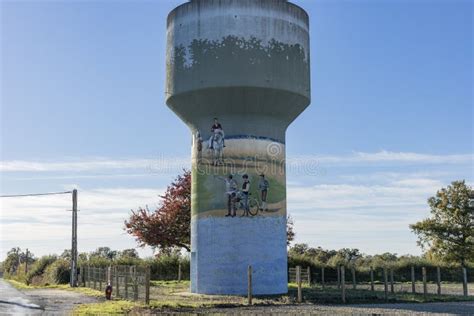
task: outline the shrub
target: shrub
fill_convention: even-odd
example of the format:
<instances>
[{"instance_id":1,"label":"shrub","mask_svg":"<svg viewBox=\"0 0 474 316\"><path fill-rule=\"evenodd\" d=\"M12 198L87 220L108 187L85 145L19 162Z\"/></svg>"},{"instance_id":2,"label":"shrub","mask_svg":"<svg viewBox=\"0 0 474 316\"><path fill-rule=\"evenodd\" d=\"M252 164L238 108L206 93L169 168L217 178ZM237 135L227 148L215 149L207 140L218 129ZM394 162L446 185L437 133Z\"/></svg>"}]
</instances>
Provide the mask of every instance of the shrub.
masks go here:
<instances>
[{"instance_id":1,"label":"shrub","mask_svg":"<svg viewBox=\"0 0 474 316\"><path fill-rule=\"evenodd\" d=\"M178 276L178 271L179 263L181 263L181 267L182 277L183 280L189 279L190 262L188 257L184 257L177 255L163 255L156 258L150 259L146 259L145 262L150 268L151 275L151 279L156 280L176 280Z\"/></svg>"},{"instance_id":2,"label":"shrub","mask_svg":"<svg viewBox=\"0 0 474 316\"><path fill-rule=\"evenodd\" d=\"M57 256L43 256L34 263L26 276L26 283L29 285L34 277L38 277L42 276L46 268L51 264L57 260ZM38 282L38 279L36 278L35 281Z\"/></svg>"},{"instance_id":3,"label":"shrub","mask_svg":"<svg viewBox=\"0 0 474 316\"><path fill-rule=\"evenodd\" d=\"M26 283L27 281L27 276L25 272L25 265L26 264L22 263L17 268L16 272L12 274L8 274L7 277L7 278L15 280L19 282Z\"/></svg>"},{"instance_id":4,"label":"shrub","mask_svg":"<svg viewBox=\"0 0 474 316\"><path fill-rule=\"evenodd\" d=\"M43 283L52 284L65 284L69 283L70 279L70 264L68 260L62 259L58 259L48 266L45 271L43 275Z\"/></svg>"}]
</instances>

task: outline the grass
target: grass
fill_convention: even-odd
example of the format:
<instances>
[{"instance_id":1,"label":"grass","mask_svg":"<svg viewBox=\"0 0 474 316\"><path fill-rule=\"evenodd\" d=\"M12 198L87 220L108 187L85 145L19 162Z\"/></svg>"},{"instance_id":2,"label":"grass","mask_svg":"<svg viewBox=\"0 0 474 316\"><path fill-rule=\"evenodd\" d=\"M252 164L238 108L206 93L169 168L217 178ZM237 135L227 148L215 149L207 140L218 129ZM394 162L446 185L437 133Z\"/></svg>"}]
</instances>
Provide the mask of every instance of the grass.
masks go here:
<instances>
[{"instance_id":1,"label":"grass","mask_svg":"<svg viewBox=\"0 0 474 316\"><path fill-rule=\"evenodd\" d=\"M113 300L96 303L82 304L75 308L72 315L112 315L127 314L132 312L136 312L133 314L142 314L143 311L148 310L175 310L204 308L217 307L216 305L196 302L183 302L154 300L147 306L143 303L124 300Z\"/></svg>"},{"instance_id":2,"label":"grass","mask_svg":"<svg viewBox=\"0 0 474 316\"><path fill-rule=\"evenodd\" d=\"M153 281L150 281L151 286L155 286L166 287L175 289L176 288L189 288L190 284L190 281L188 280L179 281L175 280L167 281L155 280L151 280Z\"/></svg>"},{"instance_id":3,"label":"grass","mask_svg":"<svg viewBox=\"0 0 474 316\"><path fill-rule=\"evenodd\" d=\"M141 314L147 312L172 312L176 311L187 312L205 312L211 308L236 308L246 306L248 301L245 296L208 295L188 294L190 281L151 281L151 300L148 306L143 303L117 299L95 303L83 304L76 307L73 313L74 315L123 314ZM365 289L356 289L346 288L346 304L355 304L386 303L414 303L441 302L474 301L474 296L465 297L454 295L443 295L429 294L425 296L421 294L414 294L407 292L388 293L388 299L385 301L384 291L372 291ZM320 304L341 305L341 290L334 286L326 286L324 291L320 285L310 287L303 283L303 302L309 304ZM255 306L272 306L296 304L297 286L294 282L288 285L288 294L280 295L269 295L255 296L253 300ZM103 298L105 294L100 291L87 288L72 288L67 285L34 286L11 280L6 280L18 289L25 290L50 288L78 292L86 295Z\"/></svg>"},{"instance_id":4,"label":"grass","mask_svg":"<svg viewBox=\"0 0 474 316\"><path fill-rule=\"evenodd\" d=\"M421 293L398 292L392 293L389 292L385 301L384 291L372 291L364 289L358 289L354 290L346 287L346 304L352 304L375 303L416 303L439 302L468 301L474 301L474 297L470 296L466 297L458 295L445 295L427 294L426 296ZM320 286L310 286L312 287L307 286L303 286L303 300L310 303L327 304L342 304L341 297L341 290L334 287L327 287L323 290ZM296 284L289 283L289 289L288 296L292 297L296 297L297 293L297 288Z\"/></svg>"},{"instance_id":5,"label":"grass","mask_svg":"<svg viewBox=\"0 0 474 316\"><path fill-rule=\"evenodd\" d=\"M90 296L102 298L106 295L102 292L97 290L81 287L77 287L73 288L66 284L44 285L27 285L24 283L9 279L4 279L14 287L21 290L47 289L57 289L71 291L79 293Z\"/></svg>"},{"instance_id":6,"label":"grass","mask_svg":"<svg viewBox=\"0 0 474 316\"><path fill-rule=\"evenodd\" d=\"M138 308L142 308L146 307L142 304L134 302L123 300L112 300L98 303L82 304L75 308L72 314L75 315L118 315L127 314L133 310Z\"/></svg>"}]
</instances>

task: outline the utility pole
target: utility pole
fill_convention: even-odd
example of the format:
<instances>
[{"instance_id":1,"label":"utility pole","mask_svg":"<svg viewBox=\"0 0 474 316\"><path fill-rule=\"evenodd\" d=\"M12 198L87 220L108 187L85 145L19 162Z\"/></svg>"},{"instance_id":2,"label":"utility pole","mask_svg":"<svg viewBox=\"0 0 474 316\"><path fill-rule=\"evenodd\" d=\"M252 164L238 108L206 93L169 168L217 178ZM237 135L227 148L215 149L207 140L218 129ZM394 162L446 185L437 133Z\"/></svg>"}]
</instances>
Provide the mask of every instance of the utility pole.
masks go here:
<instances>
[{"instance_id":1,"label":"utility pole","mask_svg":"<svg viewBox=\"0 0 474 316\"><path fill-rule=\"evenodd\" d=\"M18 247L15 252L16 252L18 259L18 265L16 269L15 270L16 273L18 273L20 269L21 261L21 255L20 250Z\"/></svg>"},{"instance_id":2,"label":"utility pole","mask_svg":"<svg viewBox=\"0 0 474 316\"><path fill-rule=\"evenodd\" d=\"M25 267L25 276L28 272L28 263L29 251L27 247L26 252Z\"/></svg>"},{"instance_id":3,"label":"utility pole","mask_svg":"<svg viewBox=\"0 0 474 316\"><path fill-rule=\"evenodd\" d=\"M71 266L70 287L77 287L77 191L75 188L72 192L72 201L73 205L72 210L72 235L71 256Z\"/></svg>"},{"instance_id":4,"label":"utility pole","mask_svg":"<svg viewBox=\"0 0 474 316\"><path fill-rule=\"evenodd\" d=\"M53 195L68 194L72 193L72 200L73 204L72 215L72 232L71 267L71 274L70 283L71 287L77 286L77 228L77 190L75 189L72 191L56 192L40 193L24 194L4 195L0 195L0 198L10 198L23 197L42 196ZM14 250L18 257L18 265L15 269L15 272L18 273L19 266L21 263L21 258L20 249L18 248ZM26 253L26 259L25 270L27 273L28 265L28 260L29 252L27 248Z\"/></svg>"}]
</instances>

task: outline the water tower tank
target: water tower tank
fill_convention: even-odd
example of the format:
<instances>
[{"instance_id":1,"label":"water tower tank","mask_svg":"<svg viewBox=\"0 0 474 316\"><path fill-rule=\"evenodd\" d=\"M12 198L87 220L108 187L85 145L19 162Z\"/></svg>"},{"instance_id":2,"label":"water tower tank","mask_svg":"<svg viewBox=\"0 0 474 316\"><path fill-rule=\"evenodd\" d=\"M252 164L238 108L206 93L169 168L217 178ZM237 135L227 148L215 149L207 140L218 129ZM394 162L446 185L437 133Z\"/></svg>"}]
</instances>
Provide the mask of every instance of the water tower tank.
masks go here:
<instances>
[{"instance_id":1,"label":"water tower tank","mask_svg":"<svg viewBox=\"0 0 474 316\"><path fill-rule=\"evenodd\" d=\"M247 267L253 266L253 293L258 294L287 293L286 197L285 150L285 133L288 126L310 103L310 76L309 25L308 16L304 10L289 2L281 0L193 0L175 8L167 18L167 68L166 103L191 129L193 142L192 153L191 288L192 292L211 294L243 294L247 292Z\"/></svg>"}]
</instances>

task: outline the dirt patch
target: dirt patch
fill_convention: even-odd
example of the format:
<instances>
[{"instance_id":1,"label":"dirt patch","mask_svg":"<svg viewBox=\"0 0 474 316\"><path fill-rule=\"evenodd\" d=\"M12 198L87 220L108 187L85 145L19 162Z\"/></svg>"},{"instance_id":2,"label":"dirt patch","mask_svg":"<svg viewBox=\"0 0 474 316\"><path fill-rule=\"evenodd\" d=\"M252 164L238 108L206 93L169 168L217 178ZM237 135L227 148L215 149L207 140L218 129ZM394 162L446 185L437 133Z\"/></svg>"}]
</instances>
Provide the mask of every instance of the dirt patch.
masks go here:
<instances>
[{"instance_id":1,"label":"dirt patch","mask_svg":"<svg viewBox=\"0 0 474 316\"><path fill-rule=\"evenodd\" d=\"M45 313L47 314L51 313L64 315L72 311L76 305L81 304L93 303L101 301L97 298L78 293L72 291L68 291L55 289L34 289L32 290L26 290L22 291L30 300L41 306Z\"/></svg>"},{"instance_id":2,"label":"dirt patch","mask_svg":"<svg viewBox=\"0 0 474 316\"><path fill-rule=\"evenodd\" d=\"M208 308L188 309L184 308L176 309L160 309L150 310L136 309L130 314L137 315L155 315L162 314L171 315L175 314L198 315L222 315L226 314L237 315L432 315L436 314L453 315L471 315L474 308L474 302L450 302L448 303L424 303L384 304L362 305L333 306L309 304L291 305L261 306L254 306L223 308Z\"/></svg>"}]
</instances>

